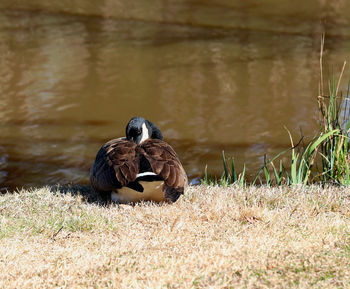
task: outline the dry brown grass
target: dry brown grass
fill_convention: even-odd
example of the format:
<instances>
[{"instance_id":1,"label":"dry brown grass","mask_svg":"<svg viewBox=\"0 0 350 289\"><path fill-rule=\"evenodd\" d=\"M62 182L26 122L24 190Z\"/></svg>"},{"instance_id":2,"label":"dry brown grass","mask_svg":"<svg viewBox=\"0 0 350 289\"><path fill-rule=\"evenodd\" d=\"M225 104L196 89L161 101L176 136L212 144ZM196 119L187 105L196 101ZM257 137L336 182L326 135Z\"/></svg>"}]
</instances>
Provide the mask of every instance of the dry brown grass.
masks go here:
<instances>
[{"instance_id":1,"label":"dry brown grass","mask_svg":"<svg viewBox=\"0 0 350 289\"><path fill-rule=\"evenodd\" d=\"M218 188L192 187L173 205L158 205L146 203L135 206L121 205L104 206L86 202L79 196L52 193L48 188L0 196L0 288L50 288L54 287L93 288L107 287L120 288L308 288L339 288L350 287L350 189L310 187L306 188Z\"/></svg>"}]
</instances>

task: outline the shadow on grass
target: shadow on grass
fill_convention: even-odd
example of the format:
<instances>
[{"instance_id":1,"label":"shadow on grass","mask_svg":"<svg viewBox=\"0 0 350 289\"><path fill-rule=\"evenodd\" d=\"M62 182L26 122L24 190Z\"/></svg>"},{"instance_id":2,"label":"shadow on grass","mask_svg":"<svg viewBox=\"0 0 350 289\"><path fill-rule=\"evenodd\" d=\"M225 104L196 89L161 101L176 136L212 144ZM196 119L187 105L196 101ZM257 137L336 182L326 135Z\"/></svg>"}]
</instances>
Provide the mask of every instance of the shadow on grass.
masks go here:
<instances>
[{"instance_id":1,"label":"shadow on grass","mask_svg":"<svg viewBox=\"0 0 350 289\"><path fill-rule=\"evenodd\" d=\"M72 184L57 184L49 187L50 192L54 194L60 193L61 194L70 194L74 196L81 196L84 202L97 204L101 206L108 206L112 204L123 205L135 206L136 203L122 203L112 202L110 195L110 193L106 193L102 195L94 191L92 187L88 185ZM155 203L152 201L142 201L142 203L152 203L161 206L168 203L166 202ZM190 186L195 186L199 184L190 184Z\"/></svg>"},{"instance_id":2,"label":"shadow on grass","mask_svg":"<svg viewBox=\"0 0 350 289\"><path fill-rule=\"evenodd\" d=\"M50 187L50 191L55 194L59 193L64 194L70 194L74 196L81 196L84 201L90 203L94 203L103 206L110 205L111 201L108 193L106 197L102 196L98 193L93 190L91 186L87 185L71 184L58 184Z\"/></svg>"}]
</instances>

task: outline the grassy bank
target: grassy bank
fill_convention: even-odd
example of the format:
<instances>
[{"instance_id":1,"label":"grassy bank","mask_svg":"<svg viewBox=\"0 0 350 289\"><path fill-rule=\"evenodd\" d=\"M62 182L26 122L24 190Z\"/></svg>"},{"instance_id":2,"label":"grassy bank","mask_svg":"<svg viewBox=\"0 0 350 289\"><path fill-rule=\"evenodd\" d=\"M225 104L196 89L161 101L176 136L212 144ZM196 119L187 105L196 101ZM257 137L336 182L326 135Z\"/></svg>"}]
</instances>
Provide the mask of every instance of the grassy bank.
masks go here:
<instances>
[{"instance_id":1,"label":"grassy bank","mask_svg":"<svg viewBox=\"0 0 350 289\"><path fill-rule=\"evenodd\" d=\"M0 288L104 287L133 288L266 288L342 288L350 286L350 189L342 187L297 187L261 188L249 187L243 190L237 187L222 188L201 186L190 188L179 201L171 205L140 204L134 207L127 205L101 206L89 197L87 202L79 195L55 193L47 188L0 196L1 223L0 240Z\"/></svg>"}]
</instances>

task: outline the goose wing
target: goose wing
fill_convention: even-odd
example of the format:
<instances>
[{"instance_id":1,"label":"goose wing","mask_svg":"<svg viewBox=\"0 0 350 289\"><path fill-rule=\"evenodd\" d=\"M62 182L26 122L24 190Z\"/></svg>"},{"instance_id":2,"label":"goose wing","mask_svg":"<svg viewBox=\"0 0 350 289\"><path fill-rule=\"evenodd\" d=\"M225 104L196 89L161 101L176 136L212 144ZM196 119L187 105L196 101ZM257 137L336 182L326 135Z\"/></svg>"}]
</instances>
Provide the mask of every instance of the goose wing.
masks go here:
<instances>
[{"instance_id":1,"label":"goose wing","mask_svg":"<svg viewBox=\"0 0 350 289\"><path fill-rule=\"evenodd\" d=\"M177 200L180 195L183 194L185 186L187 185L187 177L184 169L174 150L170 145L163 141L156 139L150 139L143 142L140 146L143 149L145 158L147 159L154 173L162 177L164 181L164 189L165 197L169 199L173 202Z\"/></svg>"},{"instance_id":2,"label":"goose wing","mask_svg":"<svg viewBox=\"0 0 350 289\"><path fill-rule=\"evenodd\" d=\"M127 140L124 138L118 138L110 141L101 147L97 154L96 159L90 171L90 179L92 187L97 191L106 192L120 188L134 181L139 170L139 162L134 160L138 159L138 154L136 151L136 144Z\"/></svg>"}]
</instances>

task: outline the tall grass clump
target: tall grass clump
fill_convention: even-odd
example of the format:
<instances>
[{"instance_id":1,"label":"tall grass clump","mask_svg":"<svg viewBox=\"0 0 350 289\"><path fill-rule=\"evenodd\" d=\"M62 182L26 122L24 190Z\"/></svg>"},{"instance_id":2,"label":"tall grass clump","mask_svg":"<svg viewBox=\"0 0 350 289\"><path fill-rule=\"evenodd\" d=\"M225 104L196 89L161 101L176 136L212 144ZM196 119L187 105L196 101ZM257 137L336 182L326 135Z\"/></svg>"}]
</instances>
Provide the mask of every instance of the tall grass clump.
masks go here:
<instances>
[{"instance_id":1,"label":"tall grass clump","mask_svg":"<svg viewBox=\"0 0 350 289\"><path fill-rule=\"evenodd\" d=\"M290 132L286 129L290 139L291 147L268 160L265 155L264 165L260 169L252 183L254 185L259 181L269 186L274 185L306 185L316 183L329 183L343 185L350 185L349 150L349 136L348 138L350 124L349 120L350 110L348 100L350 81L345 95L339 90L346 64L346 62L344 62L340 75L336 78L333 72L328 76L328 81L324 81L323 68L324 37L323 36L321 42L320 65L320 80L318 101L320 129L314 138L305 144L302 142L303 138L295 145ZM217 184L228 184L237 182L237 178L234 178L235 170L231 168L231 175L228 170L224 154L223 159L224 171L220 180ZM281 156L290 152L289 162L286 167L282 162ZM274 163L279 161L277 168Z\"/></svg>"},{"instance_id":2,"label":"tall grass clump","mask_svg":"<svg viewBox=\"0 0 350 289\"><path fill-rule=\"evenodd\" d=\"M339 132L337 129L335 129L326 133L320 132L317 136L302 147L301 139L298 144L294 145L292 135L287 129L292 147L280 153L270 160L264 162L264 166L259 170L253 182L254 186L258 179L263 183L262 178L264 178L267 185L306 185L312 183L314 179L312 170L315 164L319 149L319 148L323 142L333 135ZM290 151L290 164L289 169L286 169L283 164L282 160L280 160L279 170L277 170L273 162L288 151Z\"/></svg>"},{"instance_id":3,"label":"tall grass clump","mask_svg":"<svg viewBox=\"0 0 350 289\"><path fill-rule=\"evenodd\" d=\"M350 185L349 160L348 152L349 150L349 140L348 136L349 128L349 117L350 109L348 104L349 84L345 97L339 90L339 88L346 64L346 62L344 62L338 81L335 79L334 74L328 79L328 96L324 91L324 83L322 70L323 62L322 60L324 39L322 39L320 63L321 70L320 91L318 102L320 114L321 131L328 133L336 129L338 133L332 135L320 144L320 153L322 156L322 172L319 179L324 182L332 182L345 185Z\"/></svg>"},{"instance_id":4,"label":"tall grass clump","mask_svg":"<svg viewBox=\"0 0 350 289\"><path fill-rule=\"evenodd\" d=\"M325 182L332 182L346 185L350 184L348 148L348 128L349 130L348 115L347 98L343 98L342 96L338 96L338 86L334 83L334 79L332 79L329 84L329 95L328 99L323 94L319 98L319 107L322 117L321 119L322 129L326 134L335 130L338 132L333 134L332 134L320 144L320 153L322 157L322 172L319 179ZM343 117L341 117L341 112L343 113Z\"/></svg>"},{"instance_id":5,"label":"tall grass clump","mask_svg":"<svg viewBox=\"0 0 350 289\"><path fill-rule=\"evenodd\" d=\"M236 166L235 168L234 158L231 158L230 167L229 169L224 151L222 151L222 156L223 166L224 170L220 178L216 178L216 177L212 175L208 175L207 169L207 165L204 173L204 178L202 179L202 183L210 186L217 185L225 187L235 184L239 186L240 187L244 187L245 185L245 165L244 165L242 173L238 174L237 173Z\"/></svg>"},{"instance_id":6,"label":"tall grass clump","mask_svg":"<svg viewBox=\"0 0 350 289\"><path fill-rule=\"evenodd\" d=\"M287 129L291 143L291 148L279 154L264 164L258 173L253 183L263 175L266 184L271 184L274 178L274 184L279 185L285 184L290 185L300 184L305 185L315 183L328 183L346 185L350 185L350 175L348 149L349 113L350 109L348 105L349 85L345 97L339 89L346 64L345 61L338 78L336 78L333 71L328 77L328 81L324 81L323 66L324 37L323 36L321 42L320 65L320 80L318 101L320 130L313 139L307 143L303 145L301 141L296 145L293 144L293 138ZM280 162L280 171L276 170L273 161L288 151L290 151L290 165L288 170L284 168L281 160ZM325 82L328 89L325 93Z\"/></svg>"}]
</instances>

